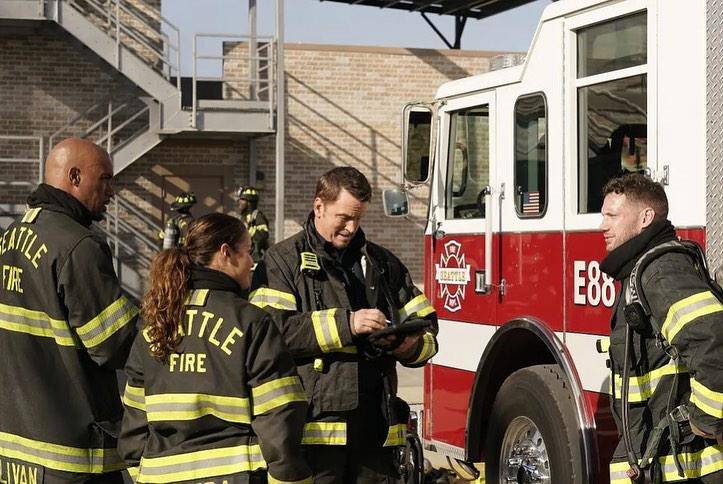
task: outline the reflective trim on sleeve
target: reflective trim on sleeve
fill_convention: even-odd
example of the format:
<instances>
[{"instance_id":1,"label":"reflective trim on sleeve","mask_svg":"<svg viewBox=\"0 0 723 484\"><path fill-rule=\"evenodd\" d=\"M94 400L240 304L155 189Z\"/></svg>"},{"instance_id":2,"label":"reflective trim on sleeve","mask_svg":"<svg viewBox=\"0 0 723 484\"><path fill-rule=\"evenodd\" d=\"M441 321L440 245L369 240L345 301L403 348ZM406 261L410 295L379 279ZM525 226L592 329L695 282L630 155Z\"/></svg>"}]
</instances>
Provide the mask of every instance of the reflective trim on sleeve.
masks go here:
<instances>
[{"instance_id":1,"label":"reflective trim on sleeve","mask_svg":"<svg viewBox=\"0 0 723 484\"><path fill-rule=\"evenodd\" d=\"M61 346L78 346L77 339L72 332L67 322L62 320L54 319L44 312L26 309L21 307L0 304L0 329L54 339L56 343Z\"/></svg>"},{"instance_id":2,"label":"reflective trim on sleeve","mask_svg":"<svg viewBox=\"0 0 723 484\"><path fill-rule=\"evenodd\" d=\"M682 453L678 454L679 459L684 472L685 477L681 478L675 465L674 457L671 455L662 456L658 458L661 465L661 469L663 480L662 482L677 482L686 479L693 479L698 478L723 470L723 446L715 445L704 448L700 451L692 453ZM610 464L610 484L631 484L632 481L628 478L626 472L630 467L627 462L615 462Z\"/></svg>"},{"instance_id":3,"label":"reflective trim on sleeve","mask_svg":"<svg viewBox=\"0 0 723 484\"><path fill-rule=\"evenodd\" d=\"M698 452L692 453L684 453L678 454L679 460L684 472L685 478L689 479L698 478L723 470L723 446L717 445L713 445L705 448ZM658 458L662 468L663 482L681 481L681 477L679 476L672 454Z\"/></svg>"},{"instance_id":4,"label":"reflective trim on sleeve","mask_svg":"<svg viewBox=\"0 0 723 484\"><path fill-rule=\"evenodd\" d=\"M252 292L249 297L249 302L262 309L268 306L276 309L293 311L296 310L296 299L293 294L265 287L262 287Z\"/></svg>"},{"instance_id":5,"label":"reflective trim on sleeve","mask_svg":"<svg viewBox=\"0 0 723 484\"><path fill-rule=\"evenodd\" d=\"M106 340L116 332L130 322L138 314L138 310L134 304L128 300L125 296L121 296L92 319L75 330L83 343L88 348L92 348L100 344Z\"/></svg>"},{"instance_id":6,"label":"reflective trim on sleeve","mask_svg":"<svg viewBox=\"0 0 723 484\"><path fill-rule=\"evenodd\" d=\"M209 293L209 289L197 289L189 292L186 299L185 304L195 306L205 306Z\"/></svg>"},{"instance_id":7,"label":"reflective trim on sleeve","mask_svg":"<svg viewBox=\"0 0 723 484\"><path fill-rule=\"evenodd\" d=\"M232 447L203 450L162 457L150 458L142 457L138 481L144 483L172 483L182 481L201 479L252 471L265 468L266 464L259 445L241 445Z\"/></svg>"},{"instance_id":8,"label":"reflective trim on sleeve","mask_svg":"<svg viewBox=\"0 0 723 484\"><path fill-rule=\"evenodd\" d=\"M260 415L283 405L294 402L306 402L307 398L299 376L290 376L269 381L256 387L252 388L253 414Z\"/></svg>"},{"instance_id":9,"label":"reflective trim on sleeve","mask_svg":"<svg viewBox=\"0 0 723 484\"><path fill-rule=\"evenodd\" d=\"M416 359L410 363L413 364L418 364L426 361L433 357L437 352L437 345L435 337L432 332L425 332L422 338L422 348L420 353Z\"/></svg>"},{"instance_id":10,"label":"reflective trim on sleeve","mask_svg":"<svg viewBox=\"0 0 723 484\"><path fill-rule=\"evenodd\" d=\"M126 466L114 448L94 448L88 449L72 447L35 440L4 432L0 432L0 456L12 459L22 460L60 471L97 474L124 469Z\"/></svg>"},{"instance_id":11,"label":"reflective trim on sleeve","mask_svg":"<svg viewBox=\"0 0 723 484\"><path fill-rule=\"evenodd\" d=\"M148 422L165 421L182 421L193 420L210 415L229 422L248 424L251 422L251 415L249 398L245 398L193 393L181 393L177 394L167 394L145 395L145 402Z\"/></svg>"},{"instance_id":12,"label":"reflective trim on sleeve","mask_svg":"<svg viewBox=\"0 0 723 484\"><path fill-rule=\"evenodd\" d=\"M312 312L311 316L315 335L322 352L327 353L342 349L343 345L339 335L336 318L337 308Z\"/></svg>"},{"instance_id":13,"label":"reflective trim on sleeve","mask_svg":"<svg viewBox=\"0 0 723 484\"><path fill-rule=\"evenodd\" d=\"M659 383L663 377L677 374L687 373L688 369L683 365L677 365L670 361L669 363L646 374L630 377L629 390L629 401L636 403L648 400L654 393ZM616 399L622 399L622 378L620 374L615 374L615 391Z\"/></svg>"},{"instance_id":14,"label":"reflective trim on sleeve","mask_svg":"<svg viewBox=\"0 0 723 484\"><path fill-rule=\"evenodd\" d=\"M136 387L126 383L125 389L122 400L125 405L129 407L135 408L142 411L145 411L145 391L143 387Z\"/></svg>"},{"instance_id":15,"label":"reflective trim on sleeve","mask_svg":"<svg viewBox=\"0 0 723 484\"><path fill-rule=\"evenodd\" d=\"M723 311L723 305L711 291L705 291L681 300L672 305L669 309L665 320L662 326L661 331L666 340L672 344L678 333L683 329L685 325L700 317L717 312Z\"/></svg>"},{"instance_id":16,"label":"reflective trim on sleeve","mask_svg":"<svg viewBox=\"0 0 723 484\"><path fill-rule=\"evenodd\" d=\"M714 391L709 389L694 378L690 378L691 392L690 402L707 414L708 414L718 419L723 419L723 393Z\"/></svg>"},{"instance_id":17,"label":"reflective trim on sleeve","mask_svg":"<svg viewBox=\"0 0 723 484\"><path fill-rule=\"evenodd\" d=\"M303 433L302 444L309 445L346 445L347 441L347 427L345 422L309 422L305 424Z\"/></svg>"},{"instance_id":18,"label":"reflective trim on sleeve","mask_svg":"<svg viewBox=\"0 0 723 484\"><path fill-rule=\"evenodd\" d=\"M384 447L405 445L405 441L406 433L407 428L405 424L396 424L389 427L387 437L383 445Z\"/></svg>"},{"instance_id":19,"label":"reflective trim on sleeve","mask_svg":"<svg viewBox=\"0 0 723 484\"><path fill-rule=\"evenodd\" d=\"M404 321L413 316L422 318L434 312L434 309L424 294L420 294L407 303L399 312L399 320Z\"/></svg>"},{"instance_id":20,"label":"reflective trim on sleeve","mask_svg":"<svg viewBox=\"0 0 723 484\"><path fill-rule=\"evenodd\" d=\"M135 466L133 467L129 467L126 469L131 479L134 483L137 482L138 475L140 470L139 466Z\"/></svg>"},{"instance_id":21,"label":"reflective trim on sleeve","mask_svg":"<svg viewBox=\"0 0 723 484\"><path fill-rule=\"evenodd\" d=\"M269 232L269 228L267 224L260 224L255 226L255 230L259 232L263 231L268 232Z\"/></svg>"},{"instance_id":22,"label":"reflective trim on sleeve","mask_svg":"<svg viewBox=\"0 0 723 484\"><path fill-rule=\"evenodd\" d=\"M313 482L312 478L310 477L301 480L293 481L288 481L280 480L275 478L270 474L269 473L267 477L268 479L268 484L312 484Z\"/></svg>"},{"instance_id":23,"label":"reflective trim on sleeve","mask_svg":"<svg viewBox=\"0 0 723 484\"><path fill-rule=\"evenodd\" d=\"M37 217L42 209L42 207L38 207L36 208L30 209L26 211L22 219L21 218L21 223L31 224L34 223L37 218Z\"/></svg>"}]
</instances>

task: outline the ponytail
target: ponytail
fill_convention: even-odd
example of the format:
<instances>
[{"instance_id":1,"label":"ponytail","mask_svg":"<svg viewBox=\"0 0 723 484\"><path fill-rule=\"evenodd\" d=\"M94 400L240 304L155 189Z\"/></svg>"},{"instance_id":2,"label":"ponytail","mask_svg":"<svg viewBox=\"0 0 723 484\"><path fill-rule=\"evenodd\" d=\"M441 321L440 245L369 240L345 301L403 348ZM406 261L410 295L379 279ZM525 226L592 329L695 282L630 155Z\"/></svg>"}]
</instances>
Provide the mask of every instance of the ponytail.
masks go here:
<instances>
[{"instance_id":1,"label":"ponytail","mask_svg":"<svg viewBox=\"0 0 723 484\"><path fill-rule=\"evenodd\" d=\"M170 354L176 352L183 337L179 328L185 314L185 300L190 287L190 269L192 264L206 268L211 262L215 253L225 244L235 247L247 233L245 225L237 218L219 213L213 213L201 217L190 223L183 248L174 248L162 251L152 260L149 276L149 288L143 299L141 315L145 323L146 335L149 341L151 354L162 362L167 363Z\"/></svg>"},{"instance_id":2,"label":"ponytail","mask_svg":"<svg viewBox=\"0 0 723 484\"><path fill-rule=\"evenodd\" d=\"M185 312L185 300L189 287L190 266L191 262L187 252L181 248L172 248L161 252L152 260L149 276L149 289L145 295L142 306L141 314L145 323L151 354L162 362L167 362L169 355L177 350L182 338L179 328Z\"/></svg>"}]
</instances>

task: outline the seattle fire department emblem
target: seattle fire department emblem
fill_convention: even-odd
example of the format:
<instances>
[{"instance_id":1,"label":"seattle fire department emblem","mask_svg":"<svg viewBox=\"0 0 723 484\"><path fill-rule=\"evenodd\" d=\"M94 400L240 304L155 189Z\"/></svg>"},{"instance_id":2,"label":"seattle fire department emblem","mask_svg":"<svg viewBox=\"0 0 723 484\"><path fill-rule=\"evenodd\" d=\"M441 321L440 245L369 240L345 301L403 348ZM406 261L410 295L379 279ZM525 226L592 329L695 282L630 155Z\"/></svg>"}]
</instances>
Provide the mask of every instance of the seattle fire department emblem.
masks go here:
<instances>
[{"instance_id":1,"label":"seattle fire department emblem","mask_svg":"<svg viewBox=\"0 0 723 484\"><path fill-rule=\"evenodd\" d=\"M465 263L465 256L461 249L461 244L455 240L451 240L444 245L444 252L440 254L440 263L435 265L435 278L440 285L440 298L444 298L444 308L451 312L455 312L460 310L465 296L466 285L470 280L470 265Z\"/></svg>"}]
</instances>

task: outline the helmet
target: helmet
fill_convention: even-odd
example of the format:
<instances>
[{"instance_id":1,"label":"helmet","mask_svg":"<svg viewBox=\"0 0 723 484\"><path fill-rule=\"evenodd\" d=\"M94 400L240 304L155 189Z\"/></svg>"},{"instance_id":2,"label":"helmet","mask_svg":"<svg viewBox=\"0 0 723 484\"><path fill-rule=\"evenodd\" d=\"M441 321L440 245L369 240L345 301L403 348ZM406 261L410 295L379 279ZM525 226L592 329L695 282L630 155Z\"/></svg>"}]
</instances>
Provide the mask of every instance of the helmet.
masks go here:
<instances>
[{"instance_id":1,"label":"helmet","mask_svg":"<svg viewBox=\"0 0 723 484\"><path fill-rule=\"evenodd\" d=\"M259 198L258 191L253 187L240 187L237 191L237 195L239 199L243 199L252 202L258 202Z\"/></svg>"},{"instance_id":2,"label":"helmet","mask_svg":"<svg viewBox=\"0 0 723 484\"><path fill-rule=\"evenodd\" d=\"M171 205L171 210L177 211L190 208L197 203L196 195L192 192L183 192L176 197L174 201Z\"/></svg>"}]
</instances>

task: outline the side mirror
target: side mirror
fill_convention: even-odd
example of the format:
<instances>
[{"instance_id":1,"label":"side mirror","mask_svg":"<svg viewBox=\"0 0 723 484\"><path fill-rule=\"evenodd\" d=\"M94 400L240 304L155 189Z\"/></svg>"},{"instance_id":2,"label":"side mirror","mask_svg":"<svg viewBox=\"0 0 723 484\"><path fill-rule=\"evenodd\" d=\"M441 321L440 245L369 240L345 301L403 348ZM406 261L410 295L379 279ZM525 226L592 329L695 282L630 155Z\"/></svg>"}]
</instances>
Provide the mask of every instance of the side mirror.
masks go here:
<instances>
[{"instance_id":1,"label":"side mirror","mask_svg":"<svg viewBox=\"0 0 723 484\"><path fill-rule=\"evenodd\" d=\"M383 206L385 214L390 217L402 217L408 215L409 211L409 200L406 192L398 188L391 189L387 189L383 190Z\"/></svg>"},{"instance_id":2,"label":"side mirror","mask_svg":"<svg viewBox=\"0 0 723 484\"><path fill-rule=\"evenodd\" d=\"M411 103L404 106L403 113L402 146L402 162L404 181L413 184L421 184L428 182L430 171L430 149L432 145L432 110L430 105L418 103Z\"/></svg>"}]
</instances>

